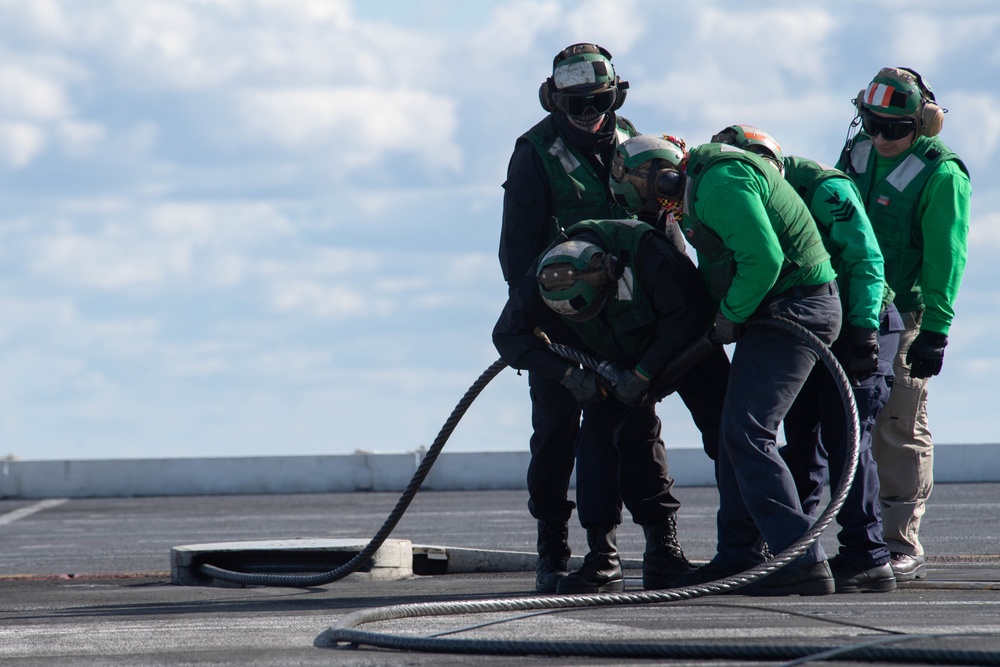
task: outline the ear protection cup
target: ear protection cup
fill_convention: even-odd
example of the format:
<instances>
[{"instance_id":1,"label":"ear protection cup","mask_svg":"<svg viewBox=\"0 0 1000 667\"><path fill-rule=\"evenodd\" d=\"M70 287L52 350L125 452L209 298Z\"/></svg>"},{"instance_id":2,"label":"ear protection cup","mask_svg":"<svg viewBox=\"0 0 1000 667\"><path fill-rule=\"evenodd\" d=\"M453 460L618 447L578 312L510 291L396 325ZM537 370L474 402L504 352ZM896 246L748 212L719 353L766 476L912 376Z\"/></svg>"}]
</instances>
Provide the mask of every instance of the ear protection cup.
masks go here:
<instances>
[{"instance_id":1,"label":"ear protection cup","mask_svg":"<svg viewBox=\"0 0 1000 667\"><path fill-rule=\"evenodd\" d=\"M551 113L556 111L557 109L552 97L552 92L554 87L553 82L551 77L548 77L540 86L538 93L539 97L539 101L543 109L547 112Z\"/></svg>"},{"instance_id":2,"label":"ear protection cup","mask_svg":"<svg viewBox=\"0 0 1000 667\"><path fill-rule=\"evenodd\" d=\"M617 89L616 100L610 110L612 112L617 111L624 104L629 86L628 82L621 81L619 77L616 76L615 82Z\"/></svg>"},{"instance_id":3,"label":"ear protection cup","mask_svg":"<svg viewBox=\"0 0 1000 667\"><path fill-rule=\"evenodd\" d=\"M684 178L676 169L662 169L651 175L650 179L653 191L658 197L675 198L681 195L684 184Z\"/></svg>"},{"instance_id":4,"label":"ear protection cup","mask_svg":"<svg viewBox=\"0 0 1000 667\"><path fill-rule=\"evenodd\" d=\"M932 137L938 135L943 128L944 116L947 110L938 105L934 93L925 83L919 73L910 68L901 67L897 69L908 72L914 76L922 97L920 107L916 115L917 127L917 133L922 136ZM867 89L862 89L853 101L856 108L859 112L863 109L863 100Z\"/></svg>"},{"instance_id":5,"label":"ear protection cup","mask_svg":"<svg viewBox=\"0 0 1000 667\"><path fill-rule=\"evenodd\" d=\"M930 137L938 135L941 131L943 127L944 117L945 110L931 100L925 99L921 106L919 122L919 134Z\"/></svg>"},{"instance_id":6,"label":"ear protection cup","mask_svg":"<svg viewBox=\"0 0 1000 667\"><path fill-rule=\"evenodd\" d=\"M611 281L618 281L624 273L624 263L619 260L619 258L609 253L604 253L602 260L602 268L605 276Z\"/></svg>"},{"instance_id":7,"label":"ear protection cup","mask_svg":"<svg viewBox=\"0 0 1000 667\"><path fill-rule=\"evenodd\" d=\"M930 137L938 135L943 127L945 110L937 104L935 95L924 81L920 74L911 68L901 67L900 69L908 72L914 75L917 85L922 95L921 106L918 114L919 134Z\"/></svg>"}]
</instances>

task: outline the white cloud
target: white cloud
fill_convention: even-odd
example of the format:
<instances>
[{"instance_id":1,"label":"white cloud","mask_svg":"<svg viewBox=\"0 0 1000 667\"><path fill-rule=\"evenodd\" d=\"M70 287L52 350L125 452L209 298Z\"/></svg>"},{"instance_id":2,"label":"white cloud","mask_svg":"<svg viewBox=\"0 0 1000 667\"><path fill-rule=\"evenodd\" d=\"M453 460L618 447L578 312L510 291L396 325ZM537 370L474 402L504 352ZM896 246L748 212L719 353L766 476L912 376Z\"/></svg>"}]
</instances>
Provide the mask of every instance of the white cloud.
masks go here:
<instances>
[{"instance_id":1,"label":"white cloud","mask_svg":"<svg viewBox=\"0 0 1000 667\"><path fill-rule=\"evenodd\" d=\"M997 152L1000 147L1000 111L998 95L976 94L968 94L959 92L950 96L945 107L951 109L945 116L945 122L942 134L951 146L961 146L961 155L972 171L973 167L987 168L995 164Z\"/></svg>"},{"instance_id":2,"label":"white cloud","mask_svg":"<svg viewBox=\"0 0 1000 667\"><path fill-rule=\"evenodd\" d=\"M140 90L165 89L189 91L213 88L242 79L287 80L287 72L342 72L344 59L352 54L351 47L357 45L357 27L353 24L351 4L345 0L176 0L110 0L101 4L54 2L12 3L11 7L0 7L0 12L37 38L58 44L69 43L101 55L101 60L110 64L113 77ZM38 9L18 8L17 4L38 5Z\"/></svg>"},{"instance_id":3,"label":"white cloud","mask_svg":"<svg viewBox=\"0 0 1000 667\"><path fill-rule=\"evenodd\" d=\"M310 279L317 277L343 279L344 276L355 276L376 273L383 265L383 259L377 251L332 247L310 247L290 260L281 260L269 257L263 257L258 268L259 273L269 280L282 281L292 281Z\"/></svg>"},{"instance_id":4,"label":"white cloud","mask_svg":"<svg viewBox=\"0 0 1000 667\"><path fill-rule=\"evenodd\" d=\"M51 120L61 118L71 114L72 112L62 86L49 78L14 65L2 65L0 69L0 90L4 91L0 99L0 117L30 120Z\"/></svg>"},{"instance_id":5,"label":"white cloud","mask_svg":"<svg viewBox=\"0 0 1000 667\"><path fill-rule=\"evenodd\" d=\"M284 149L310 153L336 151L336 161L344 166L370 166L394 154L408 153L417 155L432 165L445 166L456 172L461 166L461 151L452 137L456 126L455 104L449 99L427 91L400 89L379 90L371 88L312 88L308 89L275 89L251 91L241 95L236 106L251 138L275 143Z\"/></svg>"},{"instance_id":6,"label":"white cloud","mask_svg":"<svg viewBox=\"0 0 1000 667\"><path fill-rule=\"evenodd\" d=\"M107 138L106 127L99 123L75 121L58 122L55 129L55 139L63 148L67 154L75 158L87 158L93 156L98 145Z\"/></svg>"},{"instance_id":7,"label":"white cloud","mask_svg":"<svg viewBox=\"0 0 1000 667\"><path fill-rule=\"evenodd\" d=\"M47 144L47 135L43 129L34 124L22 122L0 122L0 158L10 167L14 169L21 169L25 167L44 150Z\"/></svg>"},{"instance_id":8,"label":"white cloud","mask_svg":"<svg viewBox=\"0 0 1000 667\"><path fill-rule=\"evenodd\" d=\"M193 245L204 245L245 244L271 240L290 234L293 230L286 217L271 203L238 202L230 203L225 202L204 204L179 202L160 204L153 207L147 213L150 231L157 235L181 239Z\"/></svg>"},{"instance_id":9,"label":"white cloud","mask_svg":"<svg viewBox=\"0 0 1000 667\"><path fill-rule=\"evenodd\" d=\"M313 317L324 319L340 319L390 313L392 306L391 302L343 285L331 285L301 281L278 284L272 289L271 302L272 307L279 311L288 311L301 312Z\"/></svg>"},{"instance_id":10,"label":"white cloud","mask_svg":"<svg viewBox=\"0 0 1000 667\"><path fill-rule=\"evenodd\" d=\"M414 2L401 17L386 4L325 0L110 0L99 2L0 0L0 82L21 95L0 100L0 171L5 179L0 242L0 395L20 430L0 422L0 435L30 456L164 455L184 442L195 455L354 450L416 445L412 433L432 435L461 393L495 355L488 335L506 295L495 257L505 169L515 138L543 116L535 94L558 50L577 41L596 41L612 51L620 74L633 85L623 111L643 132L674 131L696 144L733 121L756 123L773 133L789 151L832 162L853 114L848 101L881 65L907 62L928 72L950 112L943 137L971 165L974 189L971 255L947 362L955 384L987 397L988 373L995 283L988 269L1000 245L996 164L1000 141L996 28L1000 13L992 1L939 8L923 2L845 0L840 4L704 2L526 0L475 5L459 0L435 0L432 11ZM523 378L508 372L489 398L471 448L526 447L529 405ZM982 431L989 421L935 414L935 436ZM887 40L884 26L895 12L900 20ZM851 21L855 9L870 19Z\"/></svg>"},{"instance_id":11,"label":"white cloud","mask_svg":"<svg viewBox=\"0 0 1000 667\"><path fill-rule=\"evenodd\" d=\"M38 243L34 267L35 273L59 276L77 285L110 289L118 289L149 285L160 285L172 277L183 277L190 272L192 261L190 248L183 245L165 246L137 240L119 226L106 227L100 236L90 237L69 233L56 235Z\"/></svg>"},{"instance_id":12,"label":"white cloud","mask_svg":"<svg viewBox=\"0 0 1000 667\"><path fill-rule=\"evenodd\" d=\"M70 29L69 23L60 2L56 0L33 0L29 2L20 2L16 0L6 0L0 4L0 11L6 18L6 25L16 26L19 33L34 39L51 40L60 40L73 37L76 33Z\"/></svg>"},{"instance_id":13,"label":"white cloud","mask_svg":"<svg viewBox=\"0 0 1000 667\"><path fill-rule=\"evenodd\" d=\"M978 215L973 207L973 219L970 225L969 238L969 246L978 253L986 249L1000 250L1000 211L994 210ZM975 197L975 184L973 197Z\"/></svg>"},{"instance_id":14,"label":"white cloud","mask_svg":"<svg viewBox=\"0 0 1000 667\"><path fill-rule=\"evenodd\" d=\"M985 11L973 11L964 15L960 12L949 13L948 20L942 20L947 9L941 7L938 11L920 12L898 11L898 28L887 33L893 44L893 57L898 59L896 64L905 64L926 75L933 73L936 64L952 59L956 46L969 50L970 45L976 45L976 57L995 66L1000 64L1000 46L995 39L1000 27L1000 13ZM928 82L937 90L938 80L932 76L928 76ZM981 5L981 9L996 9L988 0ZM933 35L934 39L914 38L920 35Z\"/></svg>"},{"instance_id":15,"label":"white cloud","mask_svg":"<svg viewBox=\"0 0 1000 667\"><path fill-rule=\"evenodd\" d=\"M63 222L47 235L39 234L29 242L29 264L33 273L80 288L87 287L103 289L164 288L171 284L176 287L198 279L215 287L231 287L239 283L259 262L249 262L242 255L286 237L291 233L287 220L269 204L212 204L168 203L141 209L112 202L96 208L99 218L96 223L86 217L74 223Z\"/></svg>"},{"instance_id":16,"label":"white cloud","mask_svg":"<svg viewBox=\"0 0 1000 667\"><path fill-rule=\"evenodd\" d=\"M76 309L67 298L51 299L29 299L4 296L0 301L0 308L5 315L0 321L0 341L7 343L17 336L31 336L39 332L48 332L71 325L77 318Z\"/></svg>"}]
</instances>

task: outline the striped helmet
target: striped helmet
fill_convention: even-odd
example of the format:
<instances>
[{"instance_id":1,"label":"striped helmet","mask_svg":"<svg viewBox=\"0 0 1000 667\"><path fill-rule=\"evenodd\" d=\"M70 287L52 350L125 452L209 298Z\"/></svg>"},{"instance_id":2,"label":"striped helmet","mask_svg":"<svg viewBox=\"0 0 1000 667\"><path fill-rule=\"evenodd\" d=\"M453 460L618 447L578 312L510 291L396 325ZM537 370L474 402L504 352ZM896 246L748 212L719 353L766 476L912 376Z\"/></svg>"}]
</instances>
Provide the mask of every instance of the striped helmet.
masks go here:
<instances>
[{"instance_id":1,"label":"striped helmet","mask_svg":"<svg viewBox=\"0 0 1000 667\"><path fill-rule=\"evenodd\" d=\"M880 114L917 117L924 94L921 89L920 82L914 72L902 68L886 67L879 71L869 84L867 88L860 93L856 103L860 109L864 108Z\"/></svg>"}]
</instances>

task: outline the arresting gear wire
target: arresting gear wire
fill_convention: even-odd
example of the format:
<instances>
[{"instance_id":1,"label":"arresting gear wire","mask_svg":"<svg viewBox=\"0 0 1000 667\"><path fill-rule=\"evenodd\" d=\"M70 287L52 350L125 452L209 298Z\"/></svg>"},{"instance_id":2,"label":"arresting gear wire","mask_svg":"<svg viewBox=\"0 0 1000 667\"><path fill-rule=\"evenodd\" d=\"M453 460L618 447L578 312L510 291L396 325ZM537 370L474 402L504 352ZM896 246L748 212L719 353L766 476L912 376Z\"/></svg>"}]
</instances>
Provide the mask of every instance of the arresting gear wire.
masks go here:
<instances>
[{"instance_id":1,"label":"arresting gear wire","mask_svg":"<svg viewBox=\"0 0 1000 667\"><path fill-rule=\"evenodd\" d=\"M426 453L396 505L382 526L363 549L346 563L328 572L309 575L254 574L234 571L203 563L197 568L200 573L220 580L247 585L304 588L319 586L337 581L365 566L383 544L401 519L436 460L440 452L468 408L489 382L507 366L502 360L496 360L484 371L455 407Z\"/></svg>"},{"instance_id":2,"label":"arresting gear wire","mask_svg":"<svg viewBox=\"0 0 1000 667\"><path fill-rule=\"evenodd\" d=\"M344 617L323 635L323 640L332 644L363 645L407 651L461 654L687 658L786 660L836 654L837 658L868 661L979 665L1000 665L1000 652L908 648L866 644L856 646L680 644L623 642L581 642L478 640L408 637L358 630L358 626L374 622L416 617L533 610L585 608L678 602L733 590L775 572L805 552L818 539L838 513L852 484L859 457L859 425L853 390L841 366L825 344L806 328L784 318L771 317L752 320L746 326L778 328L801 339L817 354L834 378L849 421L848 451L840 485L832 493L829 505L802 537L772 559L742 573L713 582L676 589L569 596L565 595L490 599L475 601L406 604L358 611ZM444 424L385 523L366 547L347 563L329 572L308 576L241 573L203 563L198 569L202 574L226 581L247 585L310 587L335 582L365 565L397 525L460 419L483 389L507 364L498 359L473 383ZM695 362L694 354L681 353L678 363L690 368ZM579 360L597 372L599 363L583 354ZM704 344L698 341L691 348Z\"/></svg>"}]
</instances>

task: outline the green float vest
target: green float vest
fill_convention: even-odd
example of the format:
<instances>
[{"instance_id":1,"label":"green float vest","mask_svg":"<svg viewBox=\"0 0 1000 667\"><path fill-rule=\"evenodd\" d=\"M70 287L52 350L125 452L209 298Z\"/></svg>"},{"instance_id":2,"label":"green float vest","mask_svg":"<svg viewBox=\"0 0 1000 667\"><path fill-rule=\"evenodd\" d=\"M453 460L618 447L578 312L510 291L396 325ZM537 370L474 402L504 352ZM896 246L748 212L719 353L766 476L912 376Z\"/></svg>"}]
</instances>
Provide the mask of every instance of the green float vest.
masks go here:
<instances>
[{"instance_id":1,"label":"green float vest","mask_svg":"<svg viewBox=\"0 0 1000 667\"><path fill-rule=\"evenodd\" d=\"M520 137L517 142L527 141L531 143L541 158L548 177L550 192L552 226L546 238L551 241L563 230L584 219L613 219L634 217L615 203L605 178L598 175L590 161L559 133L554 116L550 114ZM616 116L616 131L618 144L639 134L629 120Z\"/></svg>"},{"instance_id":2,"label":"green float vest","mask_svg":"<svg viewBox=\"0 0 1000 667\"><path fill-rule=\"evenodd\" d=\"M841 170L809 159L796 156L789 156L784 159L785 178L793 187L807 205L811 206L816 191L821 184L827 180L840 178L853 183L852 179ZM850 286L846 279L846 272L839 257L831 254L831 262L839 278L844 278L844 282L840 284L840 294L845 307L848 302ZM891 288L885 283L883 289L882 309L884 310L893 300L894 294ZM829 239L831 230L824 227L817 221L817 227L825 244Z\"/></svg>"},{"instance_id":3,"label":"green float vest","mask_svg":"<svg viewBox=\"0 0 1000 667\"><path fill-rule=\"evenodd\" d=\"M833 167L819 163L815 161L796 156L790 156L784 159L785 173L785 178L793 187L808 206L812 200L815 192L824 181L834 178L840 178L850 181L850 177L843 172Z\"/></svg>"},{"instance_id":4,"label":"green float vest","mask_svg":"<svg viewBox=\"0 0 1000 667\"><path fill-rule=\"evenodd\" d=\"M604 359L633 366L638 363L644 351L653 339L652 330L655 324L656 316L646 295L636 279L635 260L642 236L655 230L650 226L637 220L625 219L621 220L584 220L566 230L567 237L571 238L587 231L595 233L600 239L599 245L622 262L624 269L623 275L618 281L616 291L598 316L583 322L577 322L565 319L565 324L575 331L589 348L595 351Z\"/></svg>"},{"instance_id":5,"label":"green float vest","mask_svg":"<svg viewBox=\"0 0 1000 667\"><path fill-rule=\"evenodd\" d=\"M936 137L918 137L906 157L881 181L875 183L875 164L878 157L869 136L861 134L854 141L847 166L861 193L885 262L886 281L895 293L895 303L900 312L923 310L923 299L918 282L923 260L923 241L918 209L920 195L929 178L939 165L953 159L968 176L968 169L955 153Z\"/></svg>"},{"instance_id":6,"label":"green float vest","mask_svg":"<svg viewBox=\"0 0 1000 667\"><path fill-rule=\"evenodd\" d=\"M712 165L723 160L738 160L751 165L767 179L770 195L765 205L769 220L778 238L784 259L776 284L770 289L769 294L780 293L795 284L795 273L802 268L811 268L829 259L818 230L806 205L780 173L760 157L738 148L722 144L707 144L691 150L687 168L687 178L682 224L687 238L698 252L700 269L707 280L713 300L719 301L726 295L735 274L734 253L725 246L718 234L703 224L694 213L701 174Z\"/></svg>"}]
</instances>

